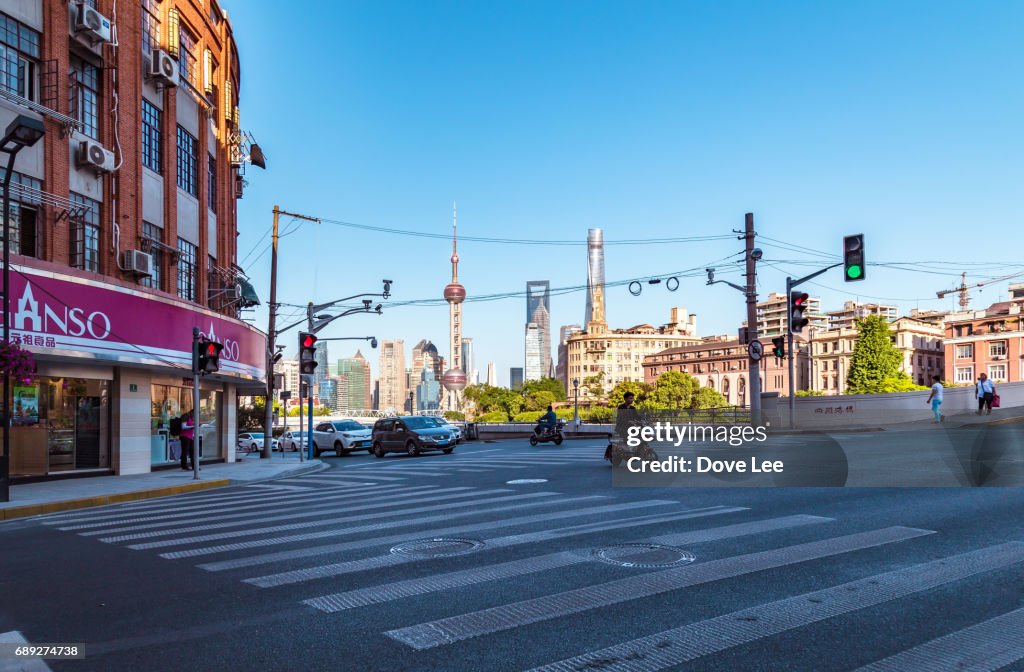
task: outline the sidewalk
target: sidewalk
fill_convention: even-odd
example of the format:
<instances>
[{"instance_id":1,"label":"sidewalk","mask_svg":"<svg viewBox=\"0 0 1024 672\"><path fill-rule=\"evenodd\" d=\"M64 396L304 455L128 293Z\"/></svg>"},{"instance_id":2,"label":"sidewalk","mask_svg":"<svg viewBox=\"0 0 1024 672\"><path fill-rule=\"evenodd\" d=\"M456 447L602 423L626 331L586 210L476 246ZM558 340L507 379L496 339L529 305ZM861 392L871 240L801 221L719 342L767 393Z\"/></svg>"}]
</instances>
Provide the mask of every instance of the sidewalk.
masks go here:
<instances>
[{"instance_id":1,"label":"sidewalk","mask_svg":"<svg viewBox=\"0 0 1024 672\"><path fill-rule=\"evenodd\" d=\"M978 415L972 411L961 411L945 416L945 422L935 423L932 418L895 423L882 424L875 426L870 425L826 426L790 429L781 427L775 430L769 429L769 435L787 435L862 432L876 432L918 430L924 431L949 429L987 425L1004 425L1024 422L1024 407L995 408L990 415Z\"/></svg>"},{"instance_id":2,"label":"sidewalk","mask_svg":"<svg viewBox=\"0 0 1024 672\"><path fill-rule=\"evenodd\" d=\"M318 470L326 466L318 459L300 462L297 453L289 453L284 457L276 452L271 460L262 460L256 455L239 454L236 463L202 464L199 481L194 480L192 471L184 471L179 468L129 476L86 477L11 486L11 502L0 502L0 521L41 514L165 496L244 483L250 483L287 477Z\"/></svg>"}]
</instances>

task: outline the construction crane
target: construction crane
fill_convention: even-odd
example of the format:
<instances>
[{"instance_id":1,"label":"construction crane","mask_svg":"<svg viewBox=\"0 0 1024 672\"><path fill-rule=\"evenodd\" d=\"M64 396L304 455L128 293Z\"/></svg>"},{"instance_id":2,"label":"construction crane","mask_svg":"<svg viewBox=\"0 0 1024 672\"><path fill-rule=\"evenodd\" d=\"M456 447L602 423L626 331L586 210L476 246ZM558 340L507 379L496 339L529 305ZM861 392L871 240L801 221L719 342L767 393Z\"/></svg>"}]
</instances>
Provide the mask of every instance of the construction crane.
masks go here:
<instances>
[{"instance_id":1,"label":"construction crane","mask_svg":"<svg viewBox=\"0 0 1024 672\"><path fill-rule=\"evenodd\" d=\"M1024 273L1016 273L987 281L975 283L971 285L967 285L966 280L966 271L961 276L961 286L937 292L937 297L941 299L947 295L955 292L959 293L959 304L962 310L966 310L970 301L969 290L982 287L987 284L991 284L1014 278L1023 275Z\"/></svg>"}]
</instances>

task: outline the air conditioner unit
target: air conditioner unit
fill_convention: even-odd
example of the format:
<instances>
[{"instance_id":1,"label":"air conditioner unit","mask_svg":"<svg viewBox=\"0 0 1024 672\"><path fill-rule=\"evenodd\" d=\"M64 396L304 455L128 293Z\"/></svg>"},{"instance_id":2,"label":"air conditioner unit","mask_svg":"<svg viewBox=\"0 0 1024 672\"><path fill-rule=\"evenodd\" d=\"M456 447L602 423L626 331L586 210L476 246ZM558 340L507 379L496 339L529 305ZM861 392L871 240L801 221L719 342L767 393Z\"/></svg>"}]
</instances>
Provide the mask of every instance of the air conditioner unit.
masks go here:
<instances>
[{"instance_id":1,"label":"air conditioner unit","mask_svg":"<svg viewBox=\"0 0 1024 672\"><path fill-rule=\"evenodd\" d=\"M149 67L147 72L148 78L162 82L165 86L177 87L179 76L177 63L168 53L161 49L157 48L152 50Z\"/></svg>"},{"instance_id":2,"label":"air conditioner unit","mask_svg":"<svg viewBox=\"0 0 1024 672\"><path fill-rule=\"evenodd\" d=\"M84 2L76 2L75 25L76 33L82 34L94 43L99 42L109 42L111 38L111 21Z\"/></svg>"},{"instance_id":3,"label":"air conditioner unit","mask_svg":"<svg viewBox=\"0 0 1024 672\"><path fill-rule=\"evenodd\" d=\"M123 266L125 271L145 276L153 276L153 256L139 250L126 250L124 254Z\"/></svg>"},{"instance_id":4,"label":"air conditioner unit","mask_svg":"<svg viewBox=\"0 0 1024 672\"><path fill-rule=\"evenodd\" d=\"M115 162L113 153L106 149L98 142L91 140L84 140L79 143L79 147L77 155L77 163L79 167L90 167L102 172L110 172L114 170Z\"/></svg>"}]
</instances>

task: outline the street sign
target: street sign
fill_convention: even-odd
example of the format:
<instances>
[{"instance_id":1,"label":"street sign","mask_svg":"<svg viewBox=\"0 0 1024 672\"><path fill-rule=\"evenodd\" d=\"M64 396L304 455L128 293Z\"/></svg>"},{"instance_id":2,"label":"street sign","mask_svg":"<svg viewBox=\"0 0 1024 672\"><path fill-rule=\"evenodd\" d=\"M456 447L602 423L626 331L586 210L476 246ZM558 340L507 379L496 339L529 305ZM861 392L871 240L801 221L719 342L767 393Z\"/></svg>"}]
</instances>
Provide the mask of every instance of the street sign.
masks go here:
<instances>
[{"instance_id":1,"label":"street sign","mask_svg":"<svg viewBox=\"0 0 1024 672\"><path fill-rule=\"evenodd\" d=\"M282 390L279 394L279 398L282 400L289 400L291 397L291 391L289 390Z\"/></svg>"},{"instance_id":2,"label":"street sign","mask_svg":"<svg viewBox=\"0 0 1024 672\"><path fill-rule=\"evenodd\" d=\"M753 361L760 361L763 355L763 344L758 340L753 340L748 345L748 352L749 358Z\"/></svg>"}]
</instances>

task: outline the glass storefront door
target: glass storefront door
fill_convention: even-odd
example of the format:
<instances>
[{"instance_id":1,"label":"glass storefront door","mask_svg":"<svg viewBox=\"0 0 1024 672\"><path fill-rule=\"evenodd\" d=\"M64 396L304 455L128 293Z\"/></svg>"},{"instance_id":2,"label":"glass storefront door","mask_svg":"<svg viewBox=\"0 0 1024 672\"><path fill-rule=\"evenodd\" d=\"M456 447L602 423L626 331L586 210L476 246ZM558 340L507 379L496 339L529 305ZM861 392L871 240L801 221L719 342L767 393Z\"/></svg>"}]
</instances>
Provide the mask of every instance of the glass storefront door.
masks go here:
<instances>
[{"instance_id":1,"label":"glass storefront door","mask_svg":"<svg viewBox=\"0 0 1024 672\"><path fill-rule=\"evenodd\" d=\"M173 418L180 417L193 408L193 388L153 383L151 387L151 464L156 465L168 464L180 462L181 441L170 435L170 423ZM200 389L199 427L197 432L199 456L208 459L223 457L222 447L220 415L223 395L222 391Z\"/></svg>"}]
</instances>

